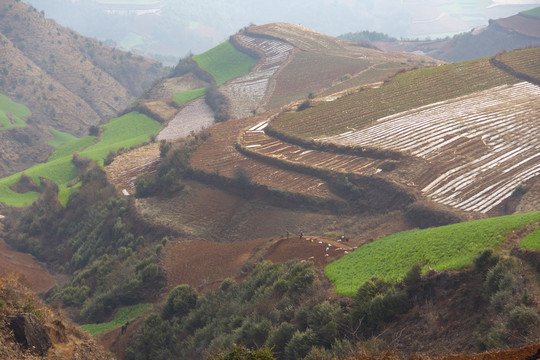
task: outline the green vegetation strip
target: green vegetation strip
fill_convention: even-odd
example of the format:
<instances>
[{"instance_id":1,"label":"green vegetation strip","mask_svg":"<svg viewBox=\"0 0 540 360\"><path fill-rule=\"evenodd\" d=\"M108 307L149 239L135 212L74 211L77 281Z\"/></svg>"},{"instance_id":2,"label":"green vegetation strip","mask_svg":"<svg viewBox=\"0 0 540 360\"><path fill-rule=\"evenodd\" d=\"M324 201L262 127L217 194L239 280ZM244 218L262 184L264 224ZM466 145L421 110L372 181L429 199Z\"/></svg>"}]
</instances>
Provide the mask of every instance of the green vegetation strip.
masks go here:
<instances>
[{"instance_id":1,"label":"green vegetation strip","mask_svg":"<svg viewBox=\"0 0 540 360\"><path fill-rule=\"evenodd\" d=\"M255 65L255 60L251 57L235 49L233 45L227 41L213 48L202 54L193 56L193 60L197 62L200 68L211 74L218 85L220 85L227 81L242 75L248 74L251 67Z\"/></svg>"},{"instance_id":2,"label":"green vegetation strip","mask_svg":"<svg viewBox=\"0 0 540 360\"><path fill-rule=\"evenodd\" d=\"M174 96L174 100L180 105L182 105L188 102L204 95L206 89L204 88L201 88L197 89L189 90L178 93Z\"/></svg>"},{"instance_id":3,"label":"green vegetation strip","mask_svg":"<svg viewBox=\"0 0 540 360\"><path fill-rule=\"evenodd\" d=\"M114 320L106 323L96 324L91 324L81 325L81 328L94 336L98 335L104 332L123 326L126 322L131 321L142 315L152 308L154 306L151 304L139 304L137 305L129 306L119 309L118 313Z\"/></svg>"},{"instance_id":4,"label":"green vegetation strip","mask_svg":"<svg viewBox=\"0 0 540 360\"><path fill-rule=\"evenodd\" d=\"M537 226L536 229L521 241L520 245L525 248L540 251L540 226Z\"/></svg>"},{"instance_id":5,"label":"green vegetation strip","mask_svg":"<svg viewBox=\"0 0 540 360\"><path fill-rule=\"evenodd\" d=\"M0 94L0 131L6 130L17 127L22 127L26 126L24 119L30 116L31 112L25 105L19 104L10 100L9 98L2 94Z\"/></svg>"},{"instance_id":6,"label":"green vegetation strip","mask_svg":"<svg viewBox=\"0 0 540 360\"><path fill-rule=\"evenodd\" d=\"M103 166L103 160L111 150L115 151L121 148L127 148L149 141L151 136L156 134L161 129L161 124L145 115L133 112L120 117L113 119L107 124L102 126L104 130L97 144L93 144L95 137L90 136L70 141L60 146L50 158L47 163L38 164L24 171L26 175L30 176L36 184L40 185L40 178L46 178L57 184L60 188L60 202L65 204L71 190L67 185L77 178L77 170L72 162L73 152L79 151L80 156L94 160ZM13 191L9 188L18 182L22 172L0 180L0 202L10 206L20 207L29 206L40 195L36 192L29 192L22 194Z\"/></svg>"},{"instance_id":7,"label":"green vegetation strip","mask_svg":"<svg viewBox=\"0 0 540 360\"><path fill-rule=\"evenodd\" d=\"M471 265L474 257L478 252L488 248L495 248L505 240L505 234L511 231L536 222L540 220L540 212L530 213L493 218L456 224L430 229L408 231L388 236L371 243L364 245L352 253L328 265L325 270L325 274L335 285L335 292L352 297L362 284L374 276L382 276L387 279L400 280L414 263L420 263L425 271L429 268L439 271L450 269L460 269Z\"/></svg>"},{"instance_id":8,"label":"green vegetation strip","mask_svg":"<svg viewBox=\"0 0 540 360\"><path fill-rule=\"evenodd\" d=\"M49 131L54 135L54 139L48 142L49 143L47 144L56 149L60 147L62 145L77 139L74 135L56 130L50 127Z\"/></svg>"},{"instance_id":9,"label":"green vegetation strip","mask_svg":"<svg viewBox=\"0 0 540 360\"><path fill-rule=\"evenodd\" d=\"M523 14L531 16L538 17L540 18L540 7L539 7L524 11L520 13Z\"/></svg>"}]
</instances>

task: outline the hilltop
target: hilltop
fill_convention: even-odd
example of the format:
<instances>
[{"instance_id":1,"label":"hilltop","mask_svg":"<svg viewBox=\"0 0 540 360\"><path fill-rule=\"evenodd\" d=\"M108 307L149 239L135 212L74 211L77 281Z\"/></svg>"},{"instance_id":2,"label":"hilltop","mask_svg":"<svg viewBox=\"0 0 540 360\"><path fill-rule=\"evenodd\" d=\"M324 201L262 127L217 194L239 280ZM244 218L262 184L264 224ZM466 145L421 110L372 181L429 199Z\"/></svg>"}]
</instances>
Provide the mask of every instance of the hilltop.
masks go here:
<instances>
[{"instance_id":1,"label":"hilltop","mask_svg":"<svg viewBox=\"0 0 540 360\"><path fill-rule=\"evenodd\" d=\"M84 37L48 19L34 8L19 1L10 0L2 3L0 30L0 93L16 103L26 106L30 114L22 119L24 126L8 130L0 130L0 175L4 176L25 169L38 162L45 161L54 149L46 143L54 138L49 129L68 133L79 137L88 134L89 128L113 117L123 110L165 73L165 69L158 63L126 52L105 46L96 40Z\"/></svg>"}]
</instances>

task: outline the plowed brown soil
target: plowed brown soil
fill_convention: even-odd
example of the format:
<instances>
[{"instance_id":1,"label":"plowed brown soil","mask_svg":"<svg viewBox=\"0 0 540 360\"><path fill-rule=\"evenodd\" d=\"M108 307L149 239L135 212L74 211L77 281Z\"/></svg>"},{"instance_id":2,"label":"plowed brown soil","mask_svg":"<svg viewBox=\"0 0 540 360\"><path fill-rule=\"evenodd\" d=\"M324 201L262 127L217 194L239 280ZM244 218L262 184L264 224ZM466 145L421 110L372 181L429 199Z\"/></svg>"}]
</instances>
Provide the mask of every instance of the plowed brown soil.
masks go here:
<instances>
[{"instance_id":1,"label":"plowed brown soil","mask_svg":"<svg viewBox=\"0 0 540 360\"><path fill-rule=\"evenodd\" d=\"M3 225L0 219L0 273L16 272L23 275L29 288L33 291L37 293L45 292L51 288L53 284L53 278L41 264L36 261L31 255L15 251L6 244L2 238L3 236Z\"/></svg>"}]
</instances>

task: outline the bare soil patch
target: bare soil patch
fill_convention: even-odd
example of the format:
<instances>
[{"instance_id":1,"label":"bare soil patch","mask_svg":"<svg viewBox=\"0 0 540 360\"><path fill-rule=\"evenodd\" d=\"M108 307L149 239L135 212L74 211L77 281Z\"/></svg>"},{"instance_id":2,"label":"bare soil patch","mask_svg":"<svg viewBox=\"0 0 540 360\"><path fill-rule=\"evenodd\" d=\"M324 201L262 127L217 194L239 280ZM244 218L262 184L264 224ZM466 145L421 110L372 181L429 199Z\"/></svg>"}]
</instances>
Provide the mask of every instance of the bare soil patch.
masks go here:
<instances>
[{"instance_id":1,"label":"bare soil patch","mask_svg":"<svg viewBox=\"0 0 540 360\"><path fill-rule=\"evenodd\" d=\"M53 278L47 271L44 266L37 262L31 255L15 251L6 244L2 238L3 234L3 225L0 219L0 274L3 273L16 272L23 275L29 288L36 293L40 293L48 291L52 286L54 282Z\"/></svg>"}]
</instances>

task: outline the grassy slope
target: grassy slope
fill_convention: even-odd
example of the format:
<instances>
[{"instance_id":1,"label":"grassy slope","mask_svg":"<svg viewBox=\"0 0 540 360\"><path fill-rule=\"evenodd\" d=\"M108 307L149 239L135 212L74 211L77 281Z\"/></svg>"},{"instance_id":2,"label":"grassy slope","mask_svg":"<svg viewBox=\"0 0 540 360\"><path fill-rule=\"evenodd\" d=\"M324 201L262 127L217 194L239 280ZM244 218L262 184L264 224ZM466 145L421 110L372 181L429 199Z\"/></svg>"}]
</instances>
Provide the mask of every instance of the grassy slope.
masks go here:
<instances>
[{"instance_id":1,"label":"grassy slope","mask_svg":"<svg viewBox=\"0 0 540 360\"><path fill-rule=\"evenodd\" d=\"M144 115L137 113L130 113L121 117L113 119L107 124L103 126L104 130L98 143L90 146L95 138L91 136L73 140L59 147L51 157L47 163L39 164L23 172L28 175L38 184L41 177L51 180L61 187L61 201L66 202L70 191L65 186L74 180L78 174L72 162L73 151L78 151L88 146L85 150L80 151L80 155L96 161L102 165L104 159L110 150L117 150L121 148L127 148L148 141L150 137L158 132L161 126L158 122ZM21 173L0 179L0 201L10 206L28 206L38 197L38 193L32 192L21 194L12 191L8 188L15 184L20 177Z\"/></svg>"},{"instance_id":2,"label":"grassy slope","mask_svg":"<svg viewBox=\"0 0 540 360\"><path fill-rule=\"evenodd\" d=\"M325 270L325 274L335 285L335 292L349 296L353 296L361 285L373 276L382 276L388 279L400 280L414 263L421 263L425 269L431 268L440 271L448 269L459 269L471 265L474 256L480 251L487 248L495 248L505 240L504 235L508 232L540 220L540 212L529 213L474 221L423 230L414 230L391 235L365 245L343 258L328 265Z\"/></svg>"},{"instance_id":3,"label":"grassy slope","mask_svg":"<svg viewBox=\"0 0 540 360\"><path fill-rule=\"evenodd\" d=\"M48 142L49 143L47 144L56 149L60 147L62 145L77 139L76 137L71 134L59 131L54 129L55 128L50 128L49 131L54 135L54 139Z\"/></svg>"},{"instance_id":4,"label":"grassy slope","mask_svg":"<svg viewBox=\"0 0 540 360\"><path fill-rule=\"evenodd\" d=\"M213 48L202 54L193 56L193 60L197 62L200 67L212 75L218 86L229 80L248 73L250 68L255 65L255 60L249 56L236 50L228 41Z\"/></svg>"},{"instance_id":5,"label":"grassy slope","mask_svg":"<svg viewBox=\"0 0 540 360\"><path fill-rule=\"evenodd\" d=\"M178 93L174 96L174 101L175 101L180 105L182 105L201 96L205 95L205 88L199 88L197 89L189 90Z\"/></svg>"},{"instance_id":6,"label":"grassy slope","mask_svg":"<svg viewBox=\"0 0 540 360\"><path fill-rule=\"evenodd\" d=\"M11 128L18 127L22 127L26 126L24 119L29 116L30 116L31 112L26 106L12 101L4 95L0 93L0 130L7 130ZM12 119L14 123L10 121L7 115L8 113L11 114Z\"/></svg>"},{"instance_id":7,"label":"grassy slope","mask_svg":"<svg viewBox=\"0 0 540 360\"><path fill-rule=\"evenodd\" d=\"M531 10L521 12L521 14L523 14L531 16L538 17L540 18L540 7L536 7L538 8L529 9Z\"/></svg>"},{"instance_id":8,"label":"grassy slope","mask_svg":"<svg viewBox=\"0 0 540 360\"><path fill-rule=\"evenodd\" d=\"M142 315L154 306L151 304L136 304L138 305L129 306L118 309L118 313L114 320L106 323L96 324L90 324L82 325L81 328L86 331L95 336L107 331L123 326L126 322L131 321Z\"/></svg>"},{"instance_id":9,"label":"grassy slope","mask_svg":"<svg viewBox=\"0 0 540 360\"><path fill-rule=\"evenodd\" d=\"M520 244L522 247L534 250L536 250L540 251L540 226L538 226L535 230L522 240Z\"/></svg>"}]
</instances>

